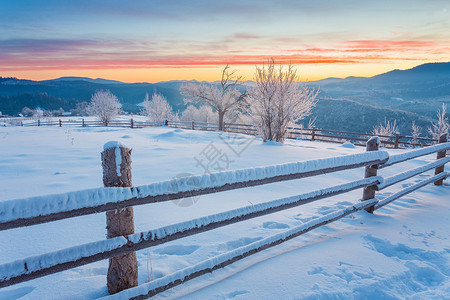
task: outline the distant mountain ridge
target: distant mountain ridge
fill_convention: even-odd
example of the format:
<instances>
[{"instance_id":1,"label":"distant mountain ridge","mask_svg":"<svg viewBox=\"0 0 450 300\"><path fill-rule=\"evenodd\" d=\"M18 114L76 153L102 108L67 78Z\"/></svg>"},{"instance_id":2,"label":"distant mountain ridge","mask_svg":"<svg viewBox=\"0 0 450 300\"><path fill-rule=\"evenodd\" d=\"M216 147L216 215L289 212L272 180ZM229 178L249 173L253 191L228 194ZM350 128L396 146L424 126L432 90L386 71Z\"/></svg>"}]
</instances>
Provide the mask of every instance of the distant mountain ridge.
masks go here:
<instances>
[{"instance_id":1,"label":"distant mountain ridge","mask_svg":"<svg viewBox=\"0 0 450 300\"><path fill-rule=\"evenodd\" d=\"M45 81L86 81L94 83L103 84L127 84L125 83L120 81L104 79L100 78L93 79L88 77L73 77L65 76L67 77L62 77L54 79L48 80Z\"/></svg>"},{"instance_id":2,"label":"distant mountain ridge","mask_svg":"<svg viewBox=\"0 0 450 300\"><path fill-rule=\"evenodd\" d=\"M429 123L443 103L450 103L450 62L423 64L407 70L394 70L371 77L365 77L329 78L306 83L312 87L319 88L320 92L319 96L321 100L313 112L313 117L317 117L316 125L323 128L349 130L348 125L353 123L353 130L361 130L370 131L374 124L383 120L385 115L400 120L406 124L416 118L421 124ZM151 94L155 91L164 95L172 105L176 111L182 111L185 107L182 96L179 91L181 86L190 82L199 83L199 81L176 80L154 83L126 83L118 81L99 78L94 79L86 77L63 77L49 80L37 81L22 79L0 77L0 110L5 114L15 115L25 106L32 108L39 107L52 110L62 108L67 111L74 108L77 103L84 101L89 102L92 94L99 89L108 89L118 97L123 106L124 110L135 113L140 111L139 103L142 103L146 93ZM367 116L356 124L348 112ZM252 81L246 81L241 89L251 88L256 84ZM380 118L372 118L368 113L380 115ZM331 116L336 119L332 121Z\"/></svg>"}]
</instances>

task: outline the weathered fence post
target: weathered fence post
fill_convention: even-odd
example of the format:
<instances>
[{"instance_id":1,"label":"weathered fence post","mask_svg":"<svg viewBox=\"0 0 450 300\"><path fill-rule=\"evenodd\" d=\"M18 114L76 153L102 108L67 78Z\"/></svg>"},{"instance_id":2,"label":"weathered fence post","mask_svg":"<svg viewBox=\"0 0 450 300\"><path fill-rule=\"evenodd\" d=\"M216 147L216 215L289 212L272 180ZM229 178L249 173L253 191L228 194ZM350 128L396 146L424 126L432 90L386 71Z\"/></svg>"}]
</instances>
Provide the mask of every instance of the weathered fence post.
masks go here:
<instances>
[{"instance_id":1,"label":"weathered fence post","mask_svg":"<svg viewBox=\"0 0 450 300\"><path fill-rule=\"evenodd\" d=\"M38 120L38 126L40 126L40 120Z\"/></svg>"},{"instance_id":2,"label":"weathered fence post","mask_svg":"<svg viewBox=\"0 0 450 300\"><path fill-rule=\"evenodd\" d=\"M105 187L132 187L131 155L131 149L127 148L122 144L118 142L109 142L104 145L104 150L101 155L103 171L103 181ZM107 276L107 285L109 293L113 294L118 292L138 285L138 270L137 265L136 252L126 254L115 257L109 259L109 266ZM130 234L134 234L134 224L133 207L129 207L124 209L106 212L106 219L107 238L111 238L119 236L125 236Z\"/></svg>"},{"instance_id":3,"label":"weathered fence post","mask_svg":"<svg viewBox=\"0 0 450 300\"><path fill-rule=\"evenodd\" d=\"M192 121L192 125L191 126L192 130L195 130L195 125L194 121Z\"/></svg>"},{"instance_id":4,"label":"weathered fence post","mask_svg":"<svg viewBox=\"0 0 450 300\"><path fill-rule=\"evenodd\" d=\"M439 139L439 143L446 143L448 140L448 134L446 133L444 133L440 135ZM442 150L444 151L439 151L437 154L437 160L446 157L446 150ZM440 166L435 168L435 175L437 175L443 172L444 172L444 165ZM440 179L440 180L434 182L435 185L442 185L444 179Z\"/></svg>"},{"instance_id":5,"label":"weathered fence post","mask_svg":"<svg viewBox=\"0 0 450 300\"><path fill-rule=\"evenodd\" d=\"M395 135L394 148L397 149L399 148L399 143L400 133L398 132L396 132Z\"/></svg>"},{"instance_id":6,"label":"weathered fence post","mask_svg":"<svg viewBox=\"0 0 450 300\"><path fill-rule=\"evenodd\" d=\"M312 129L312 133L311 140L314 141L315 139L315 133L316 129L315 125Z\"/></svg>"},{"instance_id":7,"label":"weathered fence post","mask_svg":"<svg viewBox=\"0 0 450 300\"><path fill-rule=\"evenodd\" d=\"M82 127L85 127L85 122L83 117L82 122Z\"/></svg>"},{"instance_id":8,"label":"weathered fence post","mask_svg":"<svg viewBox=\"0 0 450 300\"><path fill-rule=\"evenodd\" d=\"M131 128L134 128L134 122L132 118L131 119Z\"/></svg>"},{"instance_id":9,"label":"weathered fence post","mask_svg":"<svg viewBox=\"0 0 450 300\"><path fill-rule=\"evenodd\" d=\"M59 121L59 127L62 127L62 122L60 118Z\"/></svg>"},{"instance_id":10,"label":"weathered fence post","mask_svg":"<svg viewBox=\"0 0 450 300\"><path fill-rule=\"evenodd\" d=\"M21 120L21 126L23 126L23 122Z\"/></svg>"},{"instance_id":11,"label":"weathered fence post","mask_svg":"<svg viewBox=\"0 0 450 300\"><path fill-rule=\"evenodd\" d=\"M168 120L164 120L163 123L164 126L168 126Z\"/></svg>"},{"instance_id":12,"label":"weathered fence post","mask_svg":"<svg viewBox=\"0 0 450 300\"><path fill-rule=\"evenodd\" d=\"M380 140L379 140L378 136L376 136L369 139L366 144L366 151L378 151L379 149ZM369 200L375 198L375 191L374 186L369 186L364 188L362 201ZM365 167L365 178L374 177L372 176L377 176L378 164L374 165L368 166ZM370 207L366 208L366 212L373 213L374 209L374 205Z\"/></svg>"},{"instance_id":13,"label":"weathered fence post","mask_svg":"<svg viewBox=\"0 0 450 300\"><path fill-rule=\"evenodd\" d=\"M104 121L106 128L108 125L108 120L106 120Z\"/></svg>"}]
</instances>

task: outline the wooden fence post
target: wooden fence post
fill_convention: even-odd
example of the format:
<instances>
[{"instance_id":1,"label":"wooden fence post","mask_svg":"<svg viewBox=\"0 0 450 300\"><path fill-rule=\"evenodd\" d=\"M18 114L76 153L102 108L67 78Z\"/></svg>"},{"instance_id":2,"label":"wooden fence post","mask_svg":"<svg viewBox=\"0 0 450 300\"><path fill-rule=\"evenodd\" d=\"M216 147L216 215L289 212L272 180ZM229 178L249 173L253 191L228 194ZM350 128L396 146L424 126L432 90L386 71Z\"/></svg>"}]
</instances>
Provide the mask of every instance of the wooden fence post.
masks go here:
<instances>
[{"instance_id":1,"label":"wooden fence post","mask_svg":"<svg viewBox=\"0 0 450 300\"><path fill-rule=\"evenodd\" d=\"M376 136L369 139L366 144L366 151L378 151L380 142L379 138ZM363 189L363 196L362 201L363 201L375 198L375 189L373 189L373 186L368 186ZM377 176L378 164L374 165L368 166L365 167L365 178L374 177L372 176ZM372 213L374 212L374 206L372 206L365 209L367 212Z\"/></svg>"},{"instance_id":2,"label":"wooden fence post","mask_svg":"<svg viewBox=\"0 0 450 300\"><path fill-rule=\"evenodd\" d=\"M40 126L40 120L38 120L38 126Z\"/></svg>"},{"instance_id":3,"label":"wooden fence post","mask_svg":"<svg viewBox=\"0 0 450 300\"><path fill-rule=\"evenodd\" d=\"M168 120L164 120L163 123L164 126L168 126L168 122L169 124Z\"/></svg>"},{"instance_id":4,"label":"wooden fence post","mask_svg":"<svg viewBox=\"0 0 450 300\"><path fill-rule=\"evenodd\" d=\"M85 122L83 117L82 122L82 127L85 127Z\"/></svg>"},{"instance_id":5,"label":"wooden fence post","mask_svg":"<svg viewBox=\"0 0 450 300\"><path fill-rule=\"evenodd\" d=\"M312 129L312 133L311 140L314 141L315 139L315 133L316 129L315 125Z\"/></svg>"},{"instance_id":6,"label":"wooden fence post","mask_svg":"<svg viewBox=\"0 0 450 300\"><path fill-rule=\"evenodd\" d=\"M103 171L103 181L105 187L132 187L131 150L118 142L109 142L104 145L104 150L101 155ZM109 293L113 294L118 292L138 285L138 273L136 252L126 254L115 257L109 259L109 266L107 276L107 285ZM124 209L106 212L107 234L107 238L111 238L119 236L125 236L130 234L134 234L134 224L133 207L129 207Z\"/></svg>"},{"instance_id":7,"label":"wooden fence post","mask_svg":"<svg viewBox=\"0 0 450 300\"><path fill-rule=\"evenodd\" d=\"M131 119L131 128L134 128L134 122L132 118Z\"/></svg>"},{"instance_id":8,"label":"wooden fence post","mask_svg":"<svg viewBox=\"0 0 450 300\"><path fill-rule=\"evenodd\" d=\"M397 132L396 131L395 136L394 148L397 149L399 148L399 142L400 134L401 133Z\"/></svg>"},{"instance_id":9,"label":"wooden fence post","mask_svg":"<svg viewBox=\"0 0 450 300\"><path fill-rule=\"evenodd\" d=\"M444 133L440 135L439 139L439 143L446 143L448 140L448 134L446 133ZM444 150L437 153L437 160L446 157L446 150ZM435 168L435 175L437 175L443 172L444 172L444 165L440 166ZM440 180L434 182L435 185L442 185L444 179L440 179Z\"/></svg>"},{"instance_id":10,"label":"wooden fence post","mask_svg":"<svg viewBox=\"0 0 450 300\"><path fill-rule=\"evenodd\" d=\"M59 127L62 127L62 122L60 118L59 121Z\"/></svg>"},{"instance_id":11,"label":"wooden fence post","mask_svg":"<svg viewBox=\"0 0 450 300\"><path fill-rule=\"evenodd\" d=\"M193 120L192 122L191 129L194 130L195 130L195 124Z\"/></svg>"}]
</instances>

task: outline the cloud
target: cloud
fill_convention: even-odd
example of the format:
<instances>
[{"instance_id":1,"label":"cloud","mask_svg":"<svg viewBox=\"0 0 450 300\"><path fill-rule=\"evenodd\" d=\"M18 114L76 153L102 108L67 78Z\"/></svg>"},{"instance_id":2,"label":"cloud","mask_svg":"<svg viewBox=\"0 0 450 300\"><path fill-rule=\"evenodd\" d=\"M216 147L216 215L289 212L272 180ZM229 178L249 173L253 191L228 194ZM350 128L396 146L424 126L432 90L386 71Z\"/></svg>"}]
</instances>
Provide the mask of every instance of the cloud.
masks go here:
<instances>
[{"instance_id":1,"label":"cloud","mask_svg":"<svg viewBox=\"0 0 450 300\"><path fill-rule=\"evenodd\" d=\"M261 52L258 48L239 48L239 43L234 47L224 47L223 41L210 42L174 41L160 41L148 42L136 40L119 40L81 39L77 40L61 39L12 39L0 41L0 71L7 71L93 69L158 68L183 68L221 66L228 64L233 65L255 65L265 63L267 59L272 58L281 63L304 64L354 64L368 62L389 62L394 60L418 60L424 57L417 57L417 52L426 54L433 53L441 53L443 48L434 42L428 41L407 40L403 41L387 40L351 40L325 47L317 47L304 45L297 49L279 49L275 51L270 51L270 41ZM237 32L234 37L238 39L259 39L259 36ZM171 51L171 49L184 49L184 51ZM264 43L269 41L264 37Z\"/></svg>"},{"instance_id":2,"label":"cloud","mask_svg":"<svg viewBox=\"0 0 450 300\"><path fill-rule=\"evenodd\" d=\"M262 37L260 36L251 34L243 33L236 33L234 36L234 38L239 39L259 39Z\"/></svg>"}]
</instances>

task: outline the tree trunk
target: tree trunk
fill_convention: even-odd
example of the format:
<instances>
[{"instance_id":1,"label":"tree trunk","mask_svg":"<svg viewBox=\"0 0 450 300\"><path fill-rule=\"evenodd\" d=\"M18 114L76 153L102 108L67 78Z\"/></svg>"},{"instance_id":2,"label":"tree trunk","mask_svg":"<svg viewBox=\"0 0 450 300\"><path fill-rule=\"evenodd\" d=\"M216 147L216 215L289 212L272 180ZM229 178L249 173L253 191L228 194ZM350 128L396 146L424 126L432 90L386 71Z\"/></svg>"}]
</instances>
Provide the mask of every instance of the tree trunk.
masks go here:
<instances>
[{"instance_id":1,"label":"tree trunk","mask_svg":"<svg viewBox=\"0 0 450 300\"><path fill-rule=\"evenodd\" d=\"M223 131L224 118L225 112L225 111L218 110L220 111L218 111L219 117L219 131Z\"/></svg>"},{"instance_id":2,"label":"tree trunk","mask_svg":"<svg viewBox=\"0 0 450 300\"><path fill-rule=\"evenodd\" d=\"M105 187L132 187L131 158L131 149L117 145L118 146L106 148L102 153L103 179ZM107 275L107 285L109 293L113 294L138 285L138 273L136 252L131 253L115 257L109 259L109 267ZM134 234L134 226L133 207L129 207L118 211L110 211L106 212L107 222L107 238L111 238L119 236L125 236L130 234ZM117 159L121 159L118 164Z\"/></svg>"}]
</instances>

